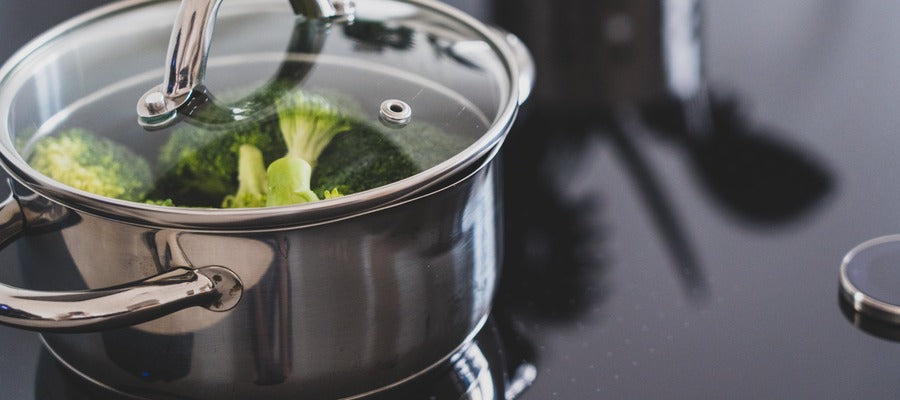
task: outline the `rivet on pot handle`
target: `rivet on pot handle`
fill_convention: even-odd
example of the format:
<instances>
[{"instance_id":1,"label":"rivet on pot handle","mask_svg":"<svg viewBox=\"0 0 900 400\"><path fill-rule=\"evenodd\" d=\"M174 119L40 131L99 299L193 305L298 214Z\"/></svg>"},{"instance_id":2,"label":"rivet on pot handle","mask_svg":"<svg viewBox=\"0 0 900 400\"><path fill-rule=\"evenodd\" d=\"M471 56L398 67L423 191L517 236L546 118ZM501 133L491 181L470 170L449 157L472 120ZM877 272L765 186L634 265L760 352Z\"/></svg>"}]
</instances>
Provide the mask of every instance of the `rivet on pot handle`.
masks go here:
<instances>
[{"instance_id":1,"label":"rivet on pot handle","mask_svg":"<svg viewBox=\"0 0 900 400\"><path fill-rule=\"evenodd\" d=\"M501 28L494 26L489 27L508 45L511 50L519 72L517 81L519 94L518 102L521 106L529 97L536 81L536 65L532 55L525 44L515 35Z\"/></svg>"},{"instance_id":2,"label":"rivet on pot handle","mask_svg":"<svg viewBox=\"0 0 900 400\"><path fill-rule=\"evenodd\" d=\"M214 311L225 311L234 307L242 296L243 288L238 277L225 267L209 266L195 269L187 268L177 268L147 279L110 288L84 291L54 292L27 290L0 284L0 323L20 328L48 332L87 332L105 330L132 325L152 320L179 310L195 306L202 306ZM0 245L8 244L26 229L26 223L15 195L11 194L8 198L0 203Z\"/></svg>"}]
</instances>

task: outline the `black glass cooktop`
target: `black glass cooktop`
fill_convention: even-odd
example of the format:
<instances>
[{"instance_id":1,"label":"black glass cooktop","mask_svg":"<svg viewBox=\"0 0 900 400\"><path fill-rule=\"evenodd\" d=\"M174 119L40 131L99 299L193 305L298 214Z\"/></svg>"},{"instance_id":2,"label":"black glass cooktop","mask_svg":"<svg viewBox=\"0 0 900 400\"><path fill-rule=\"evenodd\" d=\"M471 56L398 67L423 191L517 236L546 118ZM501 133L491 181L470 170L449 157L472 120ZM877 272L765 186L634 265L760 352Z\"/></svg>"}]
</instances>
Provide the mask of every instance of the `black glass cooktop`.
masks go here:
<instances>
[{"instance_id":1,"label":"black glass cooktop","mask_svg":"<svg viewBox=\"0 0 900 400\"><path fill-rule=\"evenodd\" d=\"M507 257L493 319L475 345L493 382L490 399L519 393L526 385L514 378L537 376L520 399L655 398L896 398L900 392L900 331L862 319L838 300L838 266L847 250L873 237L900 232L900 158L900 30L895 22L900 2L811 2L766 0L705 2L703 30L713 129L703 135L692 134L681 117L683 105L665 102L603 110L578 118L547 113L540 107L527 107L506 148ZM43 352L36 334L0 327L0 398L25 400L103 398L83 392L77 379L66 374ZM53 22L100 1L4 3L0 18L0 51L4 56ZM450 366L439 376L415 383L393 398L465 398L479 374L463 378ZM4 251L0 279L14 279L18 266L14 247ZM482 9L486 1L456 3Z\"/></svg>"}]
</instances>

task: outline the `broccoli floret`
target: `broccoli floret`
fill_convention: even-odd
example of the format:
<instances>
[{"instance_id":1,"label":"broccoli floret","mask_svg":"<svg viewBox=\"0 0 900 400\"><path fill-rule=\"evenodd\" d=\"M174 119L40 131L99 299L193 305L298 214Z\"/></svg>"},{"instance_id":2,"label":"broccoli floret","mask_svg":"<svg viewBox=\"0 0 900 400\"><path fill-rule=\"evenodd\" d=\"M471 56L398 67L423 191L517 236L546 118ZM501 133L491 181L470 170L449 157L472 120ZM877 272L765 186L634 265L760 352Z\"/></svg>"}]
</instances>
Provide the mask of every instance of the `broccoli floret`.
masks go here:
<instances>
[{"instance_id":1,"label":"broccoli floret","mask_svg":"<svg viewBox=\"0 0 900 400\"><path fill-rule=\"evenodd\" d=\"M145 199L144 202L145 204L161 206L170 207L175 207L175 206L174 202L170 199L162 199L164 200L156 199Z\"/></svg>"},{"instance_id":2,"label":"broccoli floret","mask_svg":"<svg viewBox=\"0 0 900 400\"><path fill-rule=\"evenodd\" d=\"M171 133L170 137L160 150L158 161L159 177L152 194L156 198L170 198L181 206L208 207L221 204L223 198L227 195L236 193L238 186L238 173L240 149L244 145L252 145L261 151L265 166L283 156L287 150L278 130L277 120L274 116L257 121L240 122L216 129L207 129L190 125L183 125Z\"/></svg>"},{"instance_id":3,"label":"broccoli floret","mask_svg":"<svg viewBox=\"0 0 900 400\"><path fill-rule=\"evenodd\" d=\"M273 96L275 105L264 110L271 115L229 124L225 127L203 128L191 125L178 127L160 151L158 166L160 177L149 199L170 199L180 206L195 206L252 207L236 200L239 189L240 152L243 145L257 147L262 155L262 165L268 165L266 172L268 184L262 194L267 206L287 205L337 197L370 189L400 180L438 164L462 150L472 141L468 138L449 134L430 124L414 122L402 128L390 128L363 122L367 117L359 103L343 94L325 91L315 92L293 90L286 95Z\"/></svg>"},{"instance_id":4,"label":"broccoli floret","mask_svg":"<svg viewBox=\"0 0 900 400\"><path fill-rule=\"evenodd\" d=\"M335 188L331 190L324 190L323 195L324 199L333 199L338 198L343 196L344 195L340 192L338 188Z\"/></svg>"},{"instance_id":5,"label":"broccoli floret","mask_svg":"<svg viewBox=\"0 0 900 400\"><path fill-rule=\"evenodd\" d=\"M318 196L310 189L312 171L316 167L319 157L335 136L350 128L350 123L339 110L333 107L322 97L303 93L298 91L287 95L276 102L281 131L287 147L287 154L270 165L267 171L269 185L268 189L267 206L277 206L304 203L318 200Z\"/></svg>"},{"instance_id":6,"label":"broccoli floret","mask_svg":"<svg viewBox=\"0 0 900 400\"><path fill-rule=\"evenodd\" d=\"M320 157L318 167L313 171L312 184L313 190L318 194L324 194L327 189L336 188L343 194L352 194L401 180L432 167L448 159L466 148L473 140L465 137L448 133L430 124L422 122L414 122L401 128L389 128L360 122L354 124L350 131L338 135Z\"/></svg>"},{"instance_id":7,"label":"broccoli floret","mask_svg":"<svg viewBox=\"0 0 900 400\"><path fill-rule=\"evenodd\" d=\"M384 128L380 129L384 136L397 146L402 153L408 156L420 171L430 168L454 156L473 143L475 139L461 135L448 133L434 125L424 122L415 121L399 129Z\"/></svg>"},{"instance_id":8,"label":"broccoli floret","mask_svg":"<svg viewBox=\"0 0 900 400\"><path fill-rule=\"evenodd\" d=\"M422 171L406 153L377 128L364 123L354 123L350 130L337 136L320 156L312 177L312 187L315 192L324 196L326 190L336 189L344 195L356 193L398 181Z\"/></svg>"},{"instance_id":9,"label":"broccoli floret","mask_svg":"<svg viewBox=\"0 0 900 400\"><path fill-rule=\"evenodd\" d=\"M151 187L152 179L152 171L147 161L126 147L82 129L73 129L42 139L38 142L29 158L30 165L39 172L57 181L75 188L103 196L132 201L141 201Z\"/></svg>"},{"instance_id":10,"label":"broccoli floret","mask_svg":"<svg viewBox=\"0 0 900 400\"><path fill-rule=\"evenodd\" d=\"M239 152L238 180L239 184L237 194L226 196L222 203L222 208L240 208L263 207L266 205L267 180L266 169L264 164L262 152L257 148L251 145L241 145Z\"/></svg>"}]
</instances>

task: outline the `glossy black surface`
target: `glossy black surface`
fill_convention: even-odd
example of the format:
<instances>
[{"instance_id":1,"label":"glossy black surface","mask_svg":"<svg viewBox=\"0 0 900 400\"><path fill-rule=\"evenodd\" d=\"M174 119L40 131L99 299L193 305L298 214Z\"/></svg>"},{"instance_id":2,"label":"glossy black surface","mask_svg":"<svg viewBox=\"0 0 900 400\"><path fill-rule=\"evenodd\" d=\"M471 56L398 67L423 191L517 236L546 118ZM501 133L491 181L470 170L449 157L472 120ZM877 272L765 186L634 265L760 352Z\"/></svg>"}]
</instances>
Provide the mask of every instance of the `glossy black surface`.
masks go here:
<instances>
[{"instance_id":1,"label":"glossy black surface","mask_svg":"<svg viewBox=\"0 0 900 400\"><path fill-rule=\"evenodd\" d=\"M838 300L838 266L847 250L873 237L900 232L900 115L900 31L895 22L900 4L870 0L854 2L744 1L705 2L704 29L707 68L718 135L688 141L671 106L597 111L593 114L561 118L533 105L526 109L507 150L509 237L507 263L495 318L518 332L503 339L538 366L538 378L522 399L651 398L896 398L900 392L900 345L893 327L860 318ZM0 327L0 337L6 344L0 354L0 398L32 400L39 382L40 345L35 335ZM47 23L37 10L42 0L14 6L4 4L0 18L4 50L17 46L8 31L39 33ZM15 251L6 251L0 278L15 280ZM75 2L54 3L54 9L76 9ZM35 24L7 24L27 18Z\"/></svg>"}]
</instances>

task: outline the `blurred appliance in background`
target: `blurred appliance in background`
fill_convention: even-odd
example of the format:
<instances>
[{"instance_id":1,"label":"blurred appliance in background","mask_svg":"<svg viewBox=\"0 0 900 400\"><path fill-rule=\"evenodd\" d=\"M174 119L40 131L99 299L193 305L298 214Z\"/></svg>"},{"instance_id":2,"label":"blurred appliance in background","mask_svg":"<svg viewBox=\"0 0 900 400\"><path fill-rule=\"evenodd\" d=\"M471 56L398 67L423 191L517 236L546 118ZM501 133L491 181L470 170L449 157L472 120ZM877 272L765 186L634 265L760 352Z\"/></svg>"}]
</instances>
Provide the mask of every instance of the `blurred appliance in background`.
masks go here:
<instances>
[{"instance_id":1,"label":"blurred appliance in background","mask_svg":"<svg viewBox=\"0 0 900 400\"><path fill-rule=\"evenodd\" d=\"M741 218L777 223L786 222L801 214L825 194L830 186L829 175L817 160L782 142L744 117L738 100L733 95L723 95L712 88L705 73L702 37L702 2L697 0L560 0L551 2L539 0L493 0L495 22L521 37L532 51L537 65L537 81L529 107L536 118L549 124L523 124L510 140L522 140L522 147L545 148L546 140L558 140L550 134L561 127L571 135L579 131L607 131L614 139L625 132L625 140L642 133L653 134L684 150L685 157L708 194L727 210ZM525 163L534 164L536 154L529 154ZM533 126L544 127L538 132Z\"/></svg>"},{"instance_id":2,"label":"blurred appliance in background","mask_svg":"<svg viewBox=\"0 0 900 400\"><path fill-rule=\"evenodd\" d=\"M639 103L671 96L681 99L688 99L696 95L703 83L701 53L699 0L493 0L493 15L499 25L519 35L530 47L537 63L539 82L533 93L533 109L569 116L589 116L612 105L624 103Z\"/></svg>"},{"instance_id":3,"label":"blurred appliance in background","mask_svg":"<svg viewBox=\"0 0 900 400\"><path fill-rule=\"evenodd\" d=\"M493 22L519 36L531 50L537 65L537 83L522 118L525 122L511 133L505 152L507 263L501 287L501 298L521 298L522 292L547 294L535 303L548 305L559 316L560 305L569 305L575 315L588 295L578 283L602 269L601 223L587 217L601 208L594 182L579 181L572 176L591 176L572 170L597 167L588 143L598 137L611 142L614 154L631 177L668 253L676 275L689 299L702 303L709 289L686 225L670 202L664 183L642 148L656 143L642 138L656 139L676 149L694 174L699 187L728 213L746 222L775 228L795 220L820 201L833 185L830 172L815 158L784 142L745 118L734 96L725 96L711 89L705 73L702 34L702 4L700 0L491 0ZM531 232L543 232L543 237L535 238ZM533 254L534 249L544 249L541 254Z\"/></svg>"},{"instance_id":4,"label":"blurred appliance in background","mask_svg":"<svg viewBox=\"0 0 900 400\"><path fill-rule=\"evenodd\" d=\"M533 53L537 68L537 83L522 118L527 121L511 133L504 155L506 204L506 263L498 303L555 320L571 320L586 311L586 305L607 294L602 283L604 248L601 196L595 183L572 178L591 175L576 172L596 167L595 155L589 154L591 137L613 138L619 155L639 189L673 259L675 271L690 299L703 299L707 286L683 226L670 206L651 169L623 125L622 116L634 116L646 105L662 102L689 103L705 95L700 30L700 4L698 0L558 0L493 0L491 6L494 23L520 36ZM516 302L524 296L536 297L537 306L522 307Z\"/></svg>"}]
</instances>

